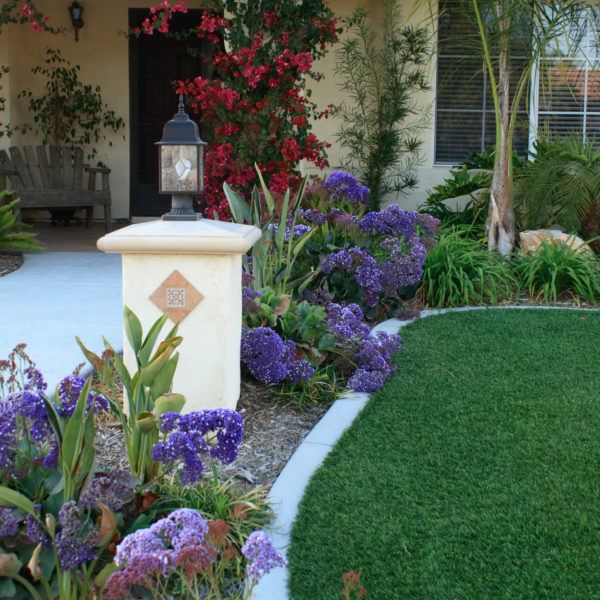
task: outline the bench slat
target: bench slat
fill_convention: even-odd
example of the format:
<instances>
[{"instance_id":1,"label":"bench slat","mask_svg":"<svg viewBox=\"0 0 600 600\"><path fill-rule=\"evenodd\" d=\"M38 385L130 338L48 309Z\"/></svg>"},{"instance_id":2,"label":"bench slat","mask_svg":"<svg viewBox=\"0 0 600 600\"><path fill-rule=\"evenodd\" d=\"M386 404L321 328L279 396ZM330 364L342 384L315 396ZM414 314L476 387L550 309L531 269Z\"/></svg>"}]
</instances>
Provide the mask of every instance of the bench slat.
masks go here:
<instances>
[{"instance_id":1,"label":"bench slat","mask_svg":"<svg viewBox=\"0 0 600 600\"><path fill-rule=\"evenodd\" d=\"M53 184L52 187L54 188L63 189L63 180L62 167L59 148L56 146L49 146L51 174Z\"/></svg>"},{"instance_id":2,"label":"bench slat","mask_svg":"<svg viewBox=\"0 0 600 600\"><path fill-rule=\"evenodd\" d=\"M39 167L38 161L36 157L35 152L32 146L24 146L23 150L25 156L25 160L27 164L32 181L34 189L44 189L44 183L43 183Z\"/></svg>"},{"instance_id":3,"label":"bench slat","mask_svg":"<svg viewBox=\"0 0 600 600\"><path fill-rule=\"evenodd\" d=\"M18 188L26 190L30 190L34 189L33 181L32 180L19 148L15 147L11 147L9 150L12 161L15 168L18 173L17 184L18 182Z\"/></svg>"},{"instance_id":4,"label":"bench slat","mask_svg":"<svg viewBox=\"0 0 600 600\"><path fill-rule=\"evenodd\" d=\"M41 178L42 180L43 188L48 189L52 188L53 185L46 146L37 146L36 151Z\"/></svg>"},{"instance_id":5,"label":"bench slat","mask_svg":"<svg viewBox=\"0 0 600 600\"><path fill-rule=\"evenodd\" d=\"M61 157L62 168L63 178L63 186L65 190L69 190L73 189L73 174L72 153L70 149L66 148L59 149Z\"/></svg>"},{"instance_id":6,"label":"bench slat","mask_svg":"<svg viewBox=\"0 0 600 600\"><path fill-rule=\"evenodd\" d=\"M83 189L82 183L83 175L83 150L80 148L75 148L74 152L73 173L73 189L78 190Z\"/></svg>"}]
</instances>

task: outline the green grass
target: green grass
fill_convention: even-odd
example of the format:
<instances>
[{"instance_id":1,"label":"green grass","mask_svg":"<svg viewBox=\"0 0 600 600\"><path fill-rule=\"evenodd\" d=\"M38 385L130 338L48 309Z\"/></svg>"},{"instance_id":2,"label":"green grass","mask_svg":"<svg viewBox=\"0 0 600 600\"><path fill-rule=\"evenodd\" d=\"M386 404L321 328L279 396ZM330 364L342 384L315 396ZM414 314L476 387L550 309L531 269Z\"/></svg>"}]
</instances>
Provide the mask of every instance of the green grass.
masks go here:
<instances>
[{"instance_id":1,"label":"green grass","mask_svg":"<svg viewBox=\"0 0 600 600\"><path fill-rule=\"evenodd\" d=\"M404 345L397 357L398 369L383 390L377 393L325 462L309 486L293 531L290 558L292 600L340 599L341 575L348 570L362 571L369 598L380 600L600 599L600 313L529 310L491 310L427 318L403 330Z\"/></svg>"}]
</instances>

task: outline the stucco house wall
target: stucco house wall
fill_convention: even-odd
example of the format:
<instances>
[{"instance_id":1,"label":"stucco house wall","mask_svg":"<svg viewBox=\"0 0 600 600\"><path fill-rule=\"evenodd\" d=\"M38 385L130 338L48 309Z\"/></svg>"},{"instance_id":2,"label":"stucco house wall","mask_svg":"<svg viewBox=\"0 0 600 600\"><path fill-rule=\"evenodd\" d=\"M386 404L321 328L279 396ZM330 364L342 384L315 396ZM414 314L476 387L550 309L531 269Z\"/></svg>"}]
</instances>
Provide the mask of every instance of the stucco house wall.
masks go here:
<instances>
[{"instance_id":1,"label":"stucco house wall","mask_svg":"<svg viewBox=\"0 0 600 600\"><path fill-rule=\"evenodd\" d=\"M82 2L85 8L84 18L85 24L79 33L79 42L75 42L73 32L57 35L35 32L26 26L8 25L0 31L0 64L7 64L12 71L0 81L2 93L8 100L7 110L0 119L15 123L30 121L25 100L16 97L24 89L36 90L39 83L30 68L44 61L46 49L50 47L59 49L65 58L81 67L80 80L101 86L103 97L111 109L125 119L125 128L121 133L110 137L112 147L107 143L97 145L100 159L112 168L111 183L113 202L113 218L126 219L130 217L129 202L130 179L129 164L130 148L129 47L125 32L128 26L128 9L149 7L149 0L102 0L102 2ZM400 196L397 201L406 208L413 208L425 199L427 190L446 176L448 167L433 167L433 128L423 131L425 161L418 171L419 187L407 196ZM342 99L339 84L333 73L335 56L332 50L317 66L326 78L313 85L313 97L322 108ZM342 151L336 143L335 137L339 124L333 119L317 121L314 133L333 144L329 152L331 167L339 165ZM37 0L36 5L58 27L71 28L66 3L55 0ZM359 0L329 0L335 14L346 15L352 12ZM7 148L10 144L37 143L32 134L17 135L12 138L0 138L0 148ZM413 0L406 0L405 14L415 23L430 19L424 11L415 12ZM420 105L429 109L432 125L434 89L419 98ZM380 18L380 0L370 0L369 5L376 23ZM435 60L432 56L431 69L432 86L435 79Z\"/></svg>"}]
</instances>

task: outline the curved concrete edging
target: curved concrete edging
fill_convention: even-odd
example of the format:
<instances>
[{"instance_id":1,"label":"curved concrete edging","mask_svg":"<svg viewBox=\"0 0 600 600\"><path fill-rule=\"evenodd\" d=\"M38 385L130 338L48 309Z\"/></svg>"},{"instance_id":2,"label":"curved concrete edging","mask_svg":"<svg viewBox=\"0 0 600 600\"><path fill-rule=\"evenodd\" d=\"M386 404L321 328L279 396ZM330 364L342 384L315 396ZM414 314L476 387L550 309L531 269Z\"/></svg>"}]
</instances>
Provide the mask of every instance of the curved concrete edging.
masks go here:
<instances>
[{"instance_id":1,"label":"curved concrete edging","mask_svg":"<svg viewBox=\"0 0 600 600\"><path fill-rule=\"evenodd\" d=\"M346 391L330 408L300 444L280 474L270 491L268 497L269 504L276 507L274 520L268 530L276 548L285 556L290 542L291 530L307 485L316 471L342 435L352 424L354 420L366 405L371 394ZM506 306L483 306L422 310L419 318L407 320L389 319L375 326L373 332L397 333L404 327L422 318L456 312L509 309L567 310L596 312L600 309L553 306L529 306L510 305ZM256 587L252 596L253 600L289 600L288 588L289 573L287 568L277 568L264 577Z\"/></svg>"}]
</instances>

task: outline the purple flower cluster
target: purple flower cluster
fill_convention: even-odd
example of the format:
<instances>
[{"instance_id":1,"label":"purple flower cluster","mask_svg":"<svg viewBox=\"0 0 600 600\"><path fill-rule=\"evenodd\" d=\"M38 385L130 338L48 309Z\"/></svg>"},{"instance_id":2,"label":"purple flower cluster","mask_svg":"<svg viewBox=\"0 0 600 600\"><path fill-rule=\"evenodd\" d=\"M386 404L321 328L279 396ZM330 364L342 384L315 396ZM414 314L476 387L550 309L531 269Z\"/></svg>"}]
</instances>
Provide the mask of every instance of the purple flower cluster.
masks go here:
<instances>
[{"instance_id":1,"label":"purple flower cluster","mask_svg":"<svg viewBox=\"0 0 600 600\"><path fill-rule=\"evenodd\" d=\"M371 392L382 387L394 368L392 361L392 355L401 347L401 339L398 335L379 332L373 336L368 325L364 324L364 315L360 307L355 304L344 306L332 302L327 308L327 322L330 332L338 337L342 346L351 352L357 368L349 380L348 384L351 390L362 392Z\"/></svg>"},{"instance_id":2,"label":"purple flower cluster","mask_svg":"<svg viewBox=\"0 0 600 600\"><path fill-rule=\"evenodd\" d=\"M61 380L58 386L58 402L56 406L57 413L64 418L70 418L75 411L78 399L87 379L75 372ZM92 406L95 412L104 411L109 411L109 401L103 396L93 392L88 395L87 404L89 410Z\"/></svg>"},{"instance_id":3,"label":"purple flower cluster","mask_svg":"<svg viewBox=\"0 0 600 600\"><path fill-rule=\"evenodd\" d=\"M248 559L247 573L250 579L256 582L276 567L283 567L287 564L284 558L274 547L269 537L262 531L254 531L247 539L241 550L242 554Z\"/></svg>"},{"instance_id":4,"label":"purple flower cluster","mask_svg":"<svg viewBox=\"0 0 600 600\"><path fill-rule=\"evenodd\" d=\"M360 220L360 227L361 231L377 235L381 235L403 237L407 242L418 235L417 224L419 213L412 211L404 211L397 205L392 205L382 210L369 212Z\"/></svg>"},{"instance_id":5,"label":"purple flower cluster","mask_svg":"<svg viewBox=\"0 0 600 600\"><path fill-rule=\"evenodd\" d=\"M323 184L324 189L330 192L333 200L342 199L349 202L356 203L368 204L369 200L369 191L368 187L361 185L357 179L352 174L342 171L333 171L328 176Z\"/></svg>"},{"instance_id":6,"label":"purple flower cluster","mask_svg":"<svg viewBox=\"0 0 600 600\"><path fill-rule=\"evenodd\" d=\"M326 223L351 229L357 229L359 221L357 217L346 212L339 208L333 208L328 212L321 212L320 210L313 208L301 209L298 212L298 216L307 222L314 225L322 225Z\"/></svg>"},{"instance_id":7,"label":"purple flower cluster","mask_svg":"<svg viewBox=\"0 0 600 600\"><path fill-rule=\"evenodd\" d=\"M379 331L377 334L368 336L359 341L355 359L357 369L348 381L349 389L360 392L372 392L381 388L394 369L391 356L401 347L401 337L395 334L387 334Z\"/></svg>"},{"instance_id":8,"label":"purple flower cluster","mask_svg":"<svg viewBox=\"0 0 600 600\"><path fill-rule=\"evenodd\" d=\"M424 234L423 242L427 249L431 247L435 244L436 238L440 228L440 220L427 213L419 213L417 217L417 224L422 230Z\"/></svg>"},{"instance_id":9,"label":"purple flower cluster","mask_svg":"<svg viewBox=\"0 0 600 600\"><path fill-rule=\"evenodd\" d=\"M90 482L80 495L79 503L81 507L90 510L97 510L100 503L105 505L112 511L116 512L120 511L127 502L133 497L136 483L129 470L117 469L107 475L97 476Z\"/></svg>"},{"instance_id":10,"label":"purple flower cluster","mask_svg":"<svg viewBox=\"0 0 600 600\"><path fill-rule=\"evenodd\" d=\"M363 291L363 300L368 307L373 307L377 304L382 287L381 276L381 272L376 261L367 251L360 248L353 247L347 250L342 250L332 253L325 257L322 266L322 270L325 275L330 275L336 268L340 268L348 273L352 273L356 281Z\"/></svg>"},{"instance_id":11,"label":"purple flower cluster","mask_svg":"<svg viewBox=\"0 0 600 600\"><path fill-rule=\"evenodd\" d=\"M163 414L161 418L161 429L166 438L154 446L152 452L152 460L164 463L171 468L178 464L184 466L180 475L180 482L185 485L193 484L202 476L204 469L204 460L208 457L219 460L226 465L233 462L237 456L243 435L244 422L241 414L229 409L210 409L191 412L184 415L173 412Z\"/></svg>"},{"instance_id":12,"label":"purple flower cluster","mask_svg":"<svg viewBox=\"0 0 600 600\"><path fill-rule=\"evenodd\" d=\"M44 394L47 386L40 372L31 367L24 371L25 378L22 390L15 391L4 398L0 398L0 472L9 475L18 476L24 465L20 465L20 450L24 437L35 447L36 461L41 462L45 468L54 468L58 457L58 442L49 422ZM54 406L60 416L68 420L72 415L86 379L75 373L61 380L58 387L58 399ZM94 410L109 410L108 400L99 394L91 393L88 399L88 406L94 406Z\"/></svg>"},{"instance_id":13,"label":"purple flower cluster","mask_svg":"<svg viewBox=\"0 0 600 600\"><path fill-rule=\"evenodd\" d=\"M412 238L407 244L396 238L389 237L382 242L381 246L388 254L390 258L380 263L382 288L386 296L393 296L397 294L399 288L416 285L420 281L423 274L424 263L427 256L427 250L423 242L417 237Z\"/></svg>"},{"instance_id":14,"label":"purple flower cluster","mask_svg":"<svg viewBox=\"0 0 600 600\"><path fill-rule=\"evenodd\" d=\"M295 360L296 346L292 340L284 341L279 334L269 327L261 327L243 331L241 349L241 359L255 378L264 383L278 383L288 378L293 384L309 380L315 372L314 367L305 359Z\"/></svg>"},{"instance_id":15,"label":"purple flower cluster","mask_svg":"<svg viewBox=\"0 0 600 600\"><path fill-rule=\"evenodd\" d=\"M284 236L284 241L287 242L291 239L298 239L307 233L312 230L308 225L302 224L296 224L293 228L293 233L291 227L285 227ZM278 224L273 224L273 235L275 236L279 228Z\"/></svg>"},{"instance_id":16,"label":"purple flower cluster","mask_svg":"<svg viewBox=\"0 0 600 600\"><path fill-rule=\"evenodd\" d=\"M139 530L125 537L116 549L115 564L121 569L116 571L108 578L105 588L105 596L108 600L129 597L134 586L140 586L151 590L160 587L173 573L180 571L189 582L216 559L216 552L207 540L208 524L198 511L191 509L179 509L145 529Z\"/></svg>"},{"instance_id":17,"label":"purple flower cluster","mask_svg":"<svg viewBox=\"0 0 600 600\"><path fill-rule=\"evenodd\" d=\"M255 290L249 287L242 287L242 310L244 314L252 313L260 311L260 307L257 301L262 297L261 292Z\"/></svg>"},{"instance_id":18,"label":"purple flower cluster","mask_svg":"<svg viewBox=\"0 0 600 600\"><path fill-rule=\"evenodd\" d=\"M0 508L0 539L15 536L18 532L23 519L23 518L16 510L9 508Z\"/></svg>"},{"instance_id":19,"label":"purple flower cluster","mask_svg":"<svg viewBox=\"0 0 600 600\"><path fill-rule=\"evenodd\" d=\"M96 547L98 543L98 530L90 523L82 523L82 509L73 501L64 503L59 513L59 522L62 530L56 535L56 546L61 567L65 570L69 570L95 559L97 552Z\"/></svg>"}]
</instances>

